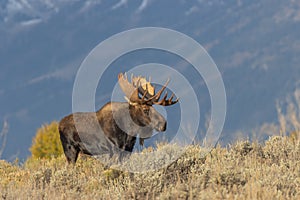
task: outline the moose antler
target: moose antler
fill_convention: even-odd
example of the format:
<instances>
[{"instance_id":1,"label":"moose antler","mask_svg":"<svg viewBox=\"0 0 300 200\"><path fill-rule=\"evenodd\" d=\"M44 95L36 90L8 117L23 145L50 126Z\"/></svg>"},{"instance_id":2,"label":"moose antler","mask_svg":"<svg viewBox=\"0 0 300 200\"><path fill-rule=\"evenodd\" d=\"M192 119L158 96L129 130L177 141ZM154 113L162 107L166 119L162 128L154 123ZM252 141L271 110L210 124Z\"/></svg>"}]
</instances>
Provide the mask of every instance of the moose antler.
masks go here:
<instances>
[{"instance_id":1,"label":"moose antler","mask_svg":"<svg viewBox=\"0 0 300 200\"><path fill-rule=\"evenodd\" d=\"M167 91L165 94L163 98L159 101L160 98L163 92L167 86L169 82L169 80L167 80L167 81L163 87L156 93L155 92L155 87L148 81L144 78L140 76L136 77L132 76L131 79L131 84L128 80L126 74L123 74L121 72L118 76L119 84L126 96L130 101L131 102L135 103L152 105L154 104L158 105L167 106L172 105L178 102L178 98L174 101L172 101L174 97L173 93L169 99L167 99ZM140 99L139 94L143 95Z\"/></svg>"},{"instance_id":2,"label":"moose antler","mask_svg":"<svg viewBox=\"0 0 300 200\"><path fill-rule=\"evenodd\" d=\"M121 72L118 76L118 81L120 86L122 90L125 94L126 98L128 98L130 102L135 103L143 104L148 103L149 105L150 100L146 99L145 98L148 92L146 89L146 91L140 99L139 94L138 88L140 84L139 82L140 82L141 77L133 77L132 75L132 79L131 84L128 80L126 73L122 74Z\"/></svg>"}]
</instances>

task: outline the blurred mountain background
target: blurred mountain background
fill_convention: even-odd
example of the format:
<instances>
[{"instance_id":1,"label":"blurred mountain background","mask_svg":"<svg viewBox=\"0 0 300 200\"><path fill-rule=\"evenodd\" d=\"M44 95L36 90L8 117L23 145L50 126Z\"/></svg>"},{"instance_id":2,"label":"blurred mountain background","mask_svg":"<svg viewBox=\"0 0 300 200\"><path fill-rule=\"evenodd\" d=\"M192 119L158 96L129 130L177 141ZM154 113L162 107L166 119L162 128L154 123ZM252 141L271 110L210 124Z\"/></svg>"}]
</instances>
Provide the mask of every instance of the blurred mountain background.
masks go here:
<instances>
[{"instance_id":1,"label":"blurred mountain background","mask_svg":"<svg viewBox=\"0 0 300 200\"><path fill-rule=\"evenodd\" d=\"M200 0L182 0L176 1L160 0L142 0L138 1L122 0L118 1L98 0L47 0L43 1L29 0L1 0L0 5L0 120L4 122L5 129L9 126L6 143L2 158L12 160L17 157L23 159L29 155L29 148L37 129L44 123L49 123L54 120L59 120L64 116L72 112L72 89L76 73L82 61L98 43L117 33L133 28L149 26L170 28L188 35L204 46L222 73L227 95L227 115L225 125L221 137L221 143L227 144L239 137L252 138L253 131L260 131L262 126L272 127L273 124L279 123L276 102L284 102L293 95L298 95L297 90L300 85L300 2L293 0L267 0L263 1L255 0L251 1L239 0L214 0L210 1ZM100 82L96 97L96 109L100 107L109 100L111 90L116 82L116 77L110 77L125 69L119 66L130 66L150 62L156 62L179 68L187 64L179 58L172 55L150 50L130 54L117 60ZM203 108L208 112L210 98L204 85L195 88ZM193 83L199 82L199 76L192 75L187 78Z\"/></svg>"}]
</instances>

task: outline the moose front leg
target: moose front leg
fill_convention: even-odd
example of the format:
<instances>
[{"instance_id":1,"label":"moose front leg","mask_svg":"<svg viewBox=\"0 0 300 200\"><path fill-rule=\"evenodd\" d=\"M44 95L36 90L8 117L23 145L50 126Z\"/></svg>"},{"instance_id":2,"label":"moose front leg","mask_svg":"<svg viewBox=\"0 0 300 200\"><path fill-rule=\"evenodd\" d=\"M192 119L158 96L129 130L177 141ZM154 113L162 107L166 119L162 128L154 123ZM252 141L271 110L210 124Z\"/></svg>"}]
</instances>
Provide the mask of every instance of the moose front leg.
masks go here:
<instances>
[{"instance_id":1,"label":"moose front leg","mask_svg":"<svg viewBox=\"0 0 300 200\"><path fill-rule=\"evenodd\" d=\"M127 158L129 157L133 150L134 146L136 142L136 137L134 136L127 135L125 141L124 145L120 146L119 145L118 154L118 161L121 163Z\"/></svg>"},{"instance_id":2,"label":"moose front leg","mask_svg":"<svg viewBox=\"0 0 300 200\"><path fill-rule=\"evenodd\" d=\"M144 140L146 139L142 138L139 138L139 142L140 146L144 146Z\"/></svg>"}]
</instances>

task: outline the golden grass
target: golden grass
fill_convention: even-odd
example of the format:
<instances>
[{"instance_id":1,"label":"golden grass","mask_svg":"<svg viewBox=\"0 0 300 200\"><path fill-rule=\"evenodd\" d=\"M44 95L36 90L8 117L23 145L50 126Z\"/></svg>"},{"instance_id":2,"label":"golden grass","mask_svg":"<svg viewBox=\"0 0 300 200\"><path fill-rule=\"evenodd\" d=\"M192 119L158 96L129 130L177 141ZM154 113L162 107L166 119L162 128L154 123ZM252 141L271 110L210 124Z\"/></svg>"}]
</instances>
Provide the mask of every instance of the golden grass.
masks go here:
<instances>
[{"instance_id":1,"label":"golden grass","mask_svg":"<svg viewBox=\"0 0 300 200\"><path fill-rule=\"evenodd\" d=\"M245 141L237 143L227 148L217 147L204 157L201 155L202 149L193 145L185 148L183 154L171 164L159 169L141 173L134 173L112 169L106 169L97 159L82 157L75 166L67 165L64 157L48 160L29 159L21 166L4 161L0 161L0 198L5 199L131 199L300 199L300 142L292 138L275 136L271 138L262 145ZM171 155L176 155L179 149L172 145L159 145L156 150L146 148L143 152L153 152L153 154L132 155L128 161L128 166L132 166L132 170L153 165L159 165L159 161L166 163L167 159L173 159Z\"/></svg>"}]
</instances>

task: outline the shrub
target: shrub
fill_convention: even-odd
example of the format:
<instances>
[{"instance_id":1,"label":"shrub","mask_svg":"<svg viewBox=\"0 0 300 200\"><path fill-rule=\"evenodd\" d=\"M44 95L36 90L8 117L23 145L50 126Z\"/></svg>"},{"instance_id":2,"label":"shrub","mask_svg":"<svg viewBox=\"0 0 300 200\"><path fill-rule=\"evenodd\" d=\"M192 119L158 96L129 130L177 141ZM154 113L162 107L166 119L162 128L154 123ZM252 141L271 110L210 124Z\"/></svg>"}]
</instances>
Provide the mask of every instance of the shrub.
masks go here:
<instances>
[{"instance_id":1,"label":"shrub","mask_svg":"<svg viewBox=\"0 0 300 200\"><path fill-rule=\"evenodd\" d=\"M58 123L55 121L49 124L42 125L42 127L38 129L36 135L33 139L33 143L30 149L33 158L49 158L56 157L60 156L63 152L62 144L61 143L58 128Z\"/></svg>"}]
</instances>

